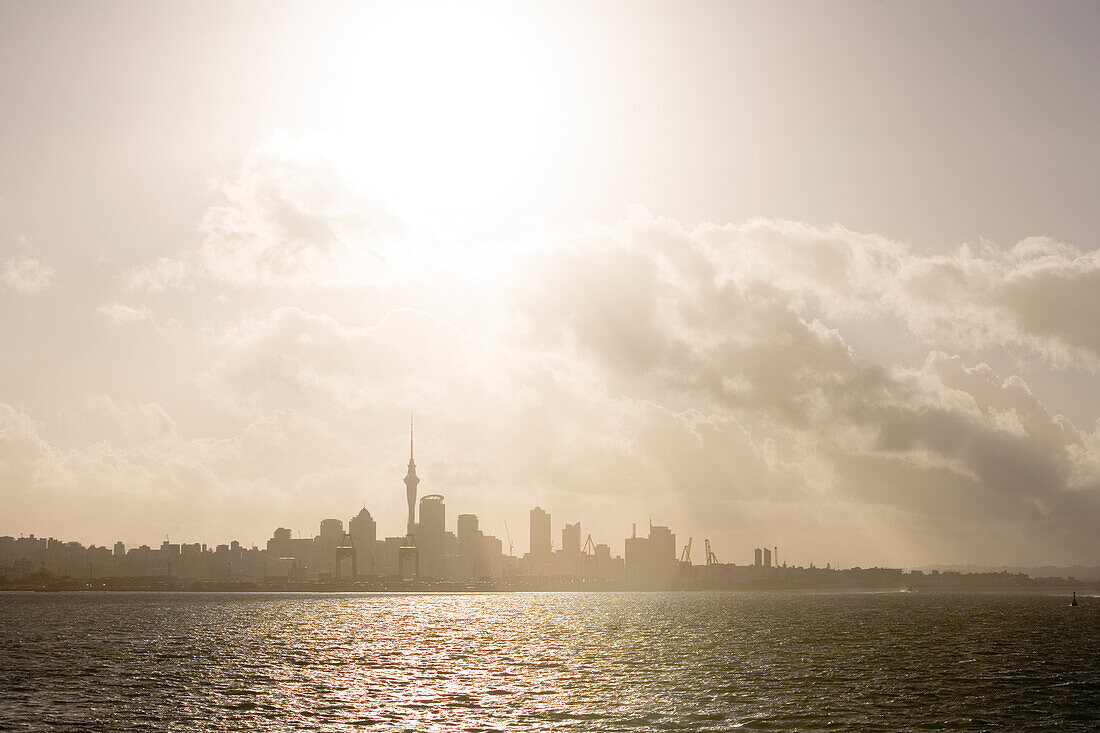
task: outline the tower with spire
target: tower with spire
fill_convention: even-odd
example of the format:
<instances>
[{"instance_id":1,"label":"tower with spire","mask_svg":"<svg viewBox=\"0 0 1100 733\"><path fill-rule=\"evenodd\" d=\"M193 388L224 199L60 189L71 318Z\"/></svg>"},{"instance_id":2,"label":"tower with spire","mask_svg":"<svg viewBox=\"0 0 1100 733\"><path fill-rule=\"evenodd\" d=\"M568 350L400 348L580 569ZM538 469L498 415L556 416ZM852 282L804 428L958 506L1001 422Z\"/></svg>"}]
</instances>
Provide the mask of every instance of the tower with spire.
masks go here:
<instances>
[{"instance_id":1,"label":"tower with spire","mask_svg":"<svg viewBox=\"0 0 1100 733\"><path fill-rule=\"evenodd\" d=\"M417 490L420 480L416 473L413 455L413 419L410 415L410 457L407 474L404 480L406 487L408 506L408 515L407 536L412 537L414 533L415 523L415 513Z\"/></svg>"}]
</instances>

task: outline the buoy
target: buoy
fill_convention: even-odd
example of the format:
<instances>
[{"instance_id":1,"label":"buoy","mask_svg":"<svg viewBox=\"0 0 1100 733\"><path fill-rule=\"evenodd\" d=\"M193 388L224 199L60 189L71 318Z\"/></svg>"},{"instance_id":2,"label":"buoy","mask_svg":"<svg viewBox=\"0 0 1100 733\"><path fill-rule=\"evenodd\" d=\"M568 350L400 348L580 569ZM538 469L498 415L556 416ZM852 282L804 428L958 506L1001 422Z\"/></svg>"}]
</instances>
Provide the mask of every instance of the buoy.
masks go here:
<instances>
[{"instance_id":1,"label":"buoy","mask_svg":"<svg viewBox=\"0 0 1100 733\"><path fill-rule=\"evenodd\" d=\"M1075 590L1072 595L1071 606L1071 607L1075 607L1079 605L1077 600Z\"/></svg>"}]
</instances>

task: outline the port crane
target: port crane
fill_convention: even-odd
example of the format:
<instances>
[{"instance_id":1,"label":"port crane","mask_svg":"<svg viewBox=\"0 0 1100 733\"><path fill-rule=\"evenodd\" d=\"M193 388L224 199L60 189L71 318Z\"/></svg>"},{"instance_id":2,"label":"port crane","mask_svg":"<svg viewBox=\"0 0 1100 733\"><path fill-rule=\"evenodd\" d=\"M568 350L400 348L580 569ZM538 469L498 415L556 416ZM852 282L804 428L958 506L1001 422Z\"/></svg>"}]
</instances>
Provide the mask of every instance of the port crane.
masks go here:
<instances>
[{"instance_id":1,"label":"port crane","mask_svg":"<svg viewBox=\"0 0 1100 733\"><path fill-rule=\"evenodd\" d=\"M509 557L513 556L514 545L511 537L510 532L507 521L504 522L509 549Z\"/></svg>"},{"instance_id":2,"label":"port crane","mask_svg":"<svg viewBox=\"0 0 1100 733\"><path fill-rule=\"evenodd\" d=\"M683 563L691 564L691 550L693 538L689 537L689 541L684 547L680 555L679 560L682 564Z\"/></svg>"},{"instance_id":3,"label":"port crane","mask_svg":"<svg viewBox=\"0 0 1100 733\"><path fill-rule=\"evenodd\" d=\"M587 536L586 542L582 548L582 554L588 556L594 556L595 552L595 545L593 541L590 532Z\"/></svg>"},{"instance_id":4,"label":"port crane","mask_svg":"<svg viewBox=\"0 0 1100 733\"><path fill-rule=\"evenodd\" d=\"M709 539L705 539L706 566L717 565L719 564L718 559L713 551L712 551Z\"/></svg>"}]
</instances>

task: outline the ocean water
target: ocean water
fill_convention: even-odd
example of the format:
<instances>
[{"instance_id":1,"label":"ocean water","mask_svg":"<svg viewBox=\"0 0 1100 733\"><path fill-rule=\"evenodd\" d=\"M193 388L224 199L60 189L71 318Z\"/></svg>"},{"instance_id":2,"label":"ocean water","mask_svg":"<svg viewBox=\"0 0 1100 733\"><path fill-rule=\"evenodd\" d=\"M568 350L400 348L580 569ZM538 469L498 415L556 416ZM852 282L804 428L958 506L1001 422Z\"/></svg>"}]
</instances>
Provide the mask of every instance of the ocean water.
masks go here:
<instances>
[{"instance_id":1,"label":"ocean water","mask_svg":"<svg viewBox=\"0 0 1100 733\"><path fill-rule=\"evenodd\" d=\"M0 730L199 730L570 731L883 730L1100 730L1100 598L1085 598L1073 609L1063 594L682 592L678 593L547 593L447 595L353 594L127 594L97 593L0 594Z\"/></svg>"}]
</instances>

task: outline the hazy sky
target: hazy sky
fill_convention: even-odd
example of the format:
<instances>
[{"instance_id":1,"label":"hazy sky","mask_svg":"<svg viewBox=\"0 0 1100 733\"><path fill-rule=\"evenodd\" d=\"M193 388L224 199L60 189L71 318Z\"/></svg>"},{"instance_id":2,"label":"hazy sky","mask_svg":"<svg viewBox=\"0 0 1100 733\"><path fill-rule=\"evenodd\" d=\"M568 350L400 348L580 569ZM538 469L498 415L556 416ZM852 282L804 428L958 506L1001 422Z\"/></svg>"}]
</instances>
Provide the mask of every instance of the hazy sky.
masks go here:
<instances>
[{"instance_id":1,"label":"hazy sky","mask_svg":"<svg viewBox=\"0 0 1100 733\"><path fill-rule=\"evenodd\" d=\"M632 523L669 523L681 540L710 538L721 561L751 562L753 547L779 545L781 561L903 566L929 562L1092 563L1100 560L1100 44L1100 7L1094 3L565 3L550 4L66 3L0 1L0 534L34 533L88 542L241 541L262 544L277 525L312 533L322 517L348 518L366 501L385 535L402 532L408 413L415 413L421 492L446 495L449 515L477 512L484 531L502 536L507 519L519 551L527 549L527 510L537 502L552 512L554 537L568 520L619 552Z\"/></svg>"}]
</instances>

